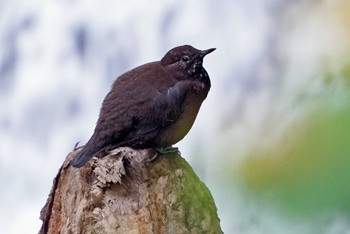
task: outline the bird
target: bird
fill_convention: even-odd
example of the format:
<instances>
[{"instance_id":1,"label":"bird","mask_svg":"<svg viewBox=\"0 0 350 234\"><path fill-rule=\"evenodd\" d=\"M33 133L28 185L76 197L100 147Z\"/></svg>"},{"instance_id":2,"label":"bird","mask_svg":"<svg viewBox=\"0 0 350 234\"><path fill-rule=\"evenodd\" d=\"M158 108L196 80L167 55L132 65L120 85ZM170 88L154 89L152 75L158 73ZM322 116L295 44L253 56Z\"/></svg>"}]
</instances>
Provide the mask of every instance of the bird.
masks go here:
<instances>
[{"instance_id":1,"label":"bird","mask_svg":"<svg viewBox=\"0 0 350 234\"><path fill-rule=\"evenodd\" d=\"M182 45L171 49L164 55L160 61L152 62L139 66L119 76L113 83L110 91L103 100L102 105L95 129L91 137L79 152L71 161L71 165L78 168L82 167L93 157L119 147L126 146L136 149L154 149L161 153L178 149L172 146L184 138L193 125L202 103L206 98L211 86L209 75L203 67L203 58L217 48L200 50L188 45Z\"/></svg>"}]
</instances>

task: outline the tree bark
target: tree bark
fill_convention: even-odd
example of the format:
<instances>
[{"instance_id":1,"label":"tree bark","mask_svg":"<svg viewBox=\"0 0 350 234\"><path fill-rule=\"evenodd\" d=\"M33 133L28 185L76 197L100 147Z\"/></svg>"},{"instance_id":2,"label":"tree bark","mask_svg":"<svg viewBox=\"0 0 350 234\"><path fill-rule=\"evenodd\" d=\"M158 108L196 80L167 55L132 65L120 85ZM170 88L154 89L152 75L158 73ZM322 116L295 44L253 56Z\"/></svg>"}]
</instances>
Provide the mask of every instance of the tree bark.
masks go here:
<instances>
[{"instance_id":1,"label":"tree bark","mask_svg":"<svg viewBox=\"0 0 350 234\"><path fill-rule=\"evenodd\" d=\"M68 164L79 150L72 151L67 157L54 180L52 189L46 203L41 212L40 217L43 223L39 234L50 233L165 233L222 233L213 199L208 189L200 180L186 161L178 154L159 155L155 160L151 159L156 153L152 150L136 150L126 147L122 147L112 151L105 157L92 159L83 168L74 168Z\"/></svg>"}]
</instances>

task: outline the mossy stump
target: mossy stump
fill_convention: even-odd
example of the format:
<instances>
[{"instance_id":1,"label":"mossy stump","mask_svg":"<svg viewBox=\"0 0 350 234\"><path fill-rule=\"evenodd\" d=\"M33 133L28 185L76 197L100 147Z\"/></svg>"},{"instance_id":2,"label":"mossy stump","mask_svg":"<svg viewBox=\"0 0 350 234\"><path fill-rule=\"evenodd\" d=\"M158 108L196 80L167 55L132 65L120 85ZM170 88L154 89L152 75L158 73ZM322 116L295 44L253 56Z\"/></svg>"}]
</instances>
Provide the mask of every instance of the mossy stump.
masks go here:
<instances>
[{"instance_id":1,"label":"mossy stump","mask_svg":"<svg viewBox=\"0 0 350 234\"><path fill-rule=\"evenodd\" d=\"M122 147L112 151L105 157L92 159L83 168L75 168L69 165L70 160L77 154L78 150L71 152L67 157L55 179L48 199L41 212L42 226L39 234L54 233L172 233L176 234L187 233L222 233L214 201L208 189L200 180L186 161L178 154L159 155L155 160L151 160L155 152L151 150L136 150L126 147Z\"/></svg>"}]
</instances>

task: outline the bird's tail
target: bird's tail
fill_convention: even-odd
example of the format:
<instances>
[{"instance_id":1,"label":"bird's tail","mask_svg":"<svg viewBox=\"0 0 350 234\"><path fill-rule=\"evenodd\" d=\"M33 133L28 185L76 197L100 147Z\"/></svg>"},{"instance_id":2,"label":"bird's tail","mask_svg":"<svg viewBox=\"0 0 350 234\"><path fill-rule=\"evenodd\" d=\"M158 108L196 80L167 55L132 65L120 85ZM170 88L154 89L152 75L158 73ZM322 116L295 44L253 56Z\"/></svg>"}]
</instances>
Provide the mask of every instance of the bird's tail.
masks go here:
<instances>
[{"instance_id":1,"label":"bird's tail","mask_svg":"<svg viewBox=\"0 0 350 234\"><path fill-rule=\"evenodd\" d=\"M96 155L104 148L103 145L98 145L100 144L96 143L96 139L95 135L93 135L79 153L71 160L70 164L74 167L80 168L81 167L85 165L90 159Z\"/></svg>"},{"instance_id":2,"label":"bird's tail","mask_svg":"<svg viewBox=\"0 0 350 234\"><path fill-rule=\"evenodd\" d=\"M85 165L94 155L93 153L88 153L84 151L84 147L75 157L75 158L72 159L70 163L73 167L79 168Z\"/></svg>"}]
</instances>

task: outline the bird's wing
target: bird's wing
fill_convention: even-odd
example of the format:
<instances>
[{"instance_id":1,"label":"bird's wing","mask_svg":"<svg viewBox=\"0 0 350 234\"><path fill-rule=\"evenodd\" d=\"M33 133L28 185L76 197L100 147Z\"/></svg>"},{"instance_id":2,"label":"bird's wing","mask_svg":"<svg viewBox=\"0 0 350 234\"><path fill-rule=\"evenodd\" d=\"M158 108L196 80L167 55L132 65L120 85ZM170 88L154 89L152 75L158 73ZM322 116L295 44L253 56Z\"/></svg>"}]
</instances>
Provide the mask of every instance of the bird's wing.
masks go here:
<instances>
[{"instance_id":1,"label":"bird's wing","mask_svg":"<svg viewBox=\"0 0 350 234\"><path fill-rule=\"evenodd\" d=\"M103 150L112 146L141 145L145 144L156 136L159 130L175 121L181 115L183 110L182 105L188 91L192 86L191 81L178 81L167 89L156 89L152 86L146 85L142 88L129 90L125 87L128 90L117 90L123 86L119 85L106 96L102 106L100 116L93 135L78 155L72 160L72 165L76 167L81 167L94 156ZM128 97L121 97L122 93Z\"/></svg>"},{"instance_id":2,"label":"bird's wing","mask_svg":"<svg viewBox=\"0 0 350 234\"><path fill-rule=\"evenodd\" d=\"M149 96L142 101L145 103L142 108L136 108L130 113L133 113L133 124L134 130L130 132L124 140L126 142L131 142L138 141L142 144L150 138L156 136L159 130L163 128L176 121L181 115L183 111L183 103L187 94L188 90L192 87L192 81L179 81L172 86L167 89L160 91L154 91L150 94L146 95Z\"/></svg>"}]
</instances>

